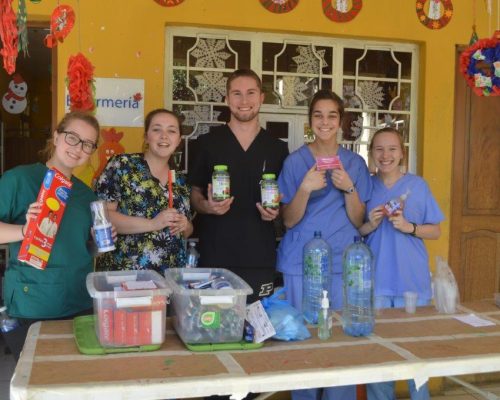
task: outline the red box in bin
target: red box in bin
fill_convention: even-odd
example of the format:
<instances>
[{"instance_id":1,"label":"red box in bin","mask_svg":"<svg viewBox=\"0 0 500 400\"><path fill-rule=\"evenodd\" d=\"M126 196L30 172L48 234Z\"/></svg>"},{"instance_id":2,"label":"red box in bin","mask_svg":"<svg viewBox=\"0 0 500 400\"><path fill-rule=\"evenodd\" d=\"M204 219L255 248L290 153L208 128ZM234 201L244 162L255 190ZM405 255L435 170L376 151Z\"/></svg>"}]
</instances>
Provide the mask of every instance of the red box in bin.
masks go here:
<instances>
[{"instance_id":1,"label":"red box in bin","mask_svg":"<svg viewBox=\"0 0 500 400\"><path fill-rule=\"evenodd\" d=\"M87 288L94 301L94 313L96 317L96 334L102 346L107 347L123 347L158 344L163 343L165 336L165 329L167 298L171 292L163 277L154 271L146 270L142 271L116 271L91 273L87 277ZM132 290L125 290L124 287L139 288ZM135 282L129 285L123 284L126 282Z\"/></svg>"},{"instance_id":2,"label":"red box in bin","mask_svg":"<svg viewBox=\"0 0 500 400\"><path fill-rule=\"evenodd\" d=\"M52 168L47 171L38 194L37 202L41 204L41 211L36 218L31 219L28 224L23 241L18 254L18 260L26 263L38 269L45 269L54 243L58 228L60 224L71 192L72 182L64 175L56 169Z\"/></svg>"}]
</instances>

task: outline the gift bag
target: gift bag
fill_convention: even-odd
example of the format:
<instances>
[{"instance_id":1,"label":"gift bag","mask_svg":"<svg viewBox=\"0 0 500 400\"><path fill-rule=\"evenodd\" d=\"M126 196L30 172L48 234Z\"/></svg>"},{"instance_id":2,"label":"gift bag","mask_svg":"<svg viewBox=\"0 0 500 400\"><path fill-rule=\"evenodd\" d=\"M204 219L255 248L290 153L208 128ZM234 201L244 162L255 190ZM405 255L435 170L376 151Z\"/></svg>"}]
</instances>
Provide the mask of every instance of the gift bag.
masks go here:
<instances>
[{"instance_id":1,"label":"gift bag","mask_svg":"<svg viewBox=\"0 0 500 400\"><path fill-rule=\"evenodd\" d=\"M452 271L448 265L449 264L438 255L436 258L436 271L433 280L434 300L436 308L440 313L444 313L451 314L456 312L456 308L459 303L459 297L458 286Z\"/></svg>"}]
</instances>

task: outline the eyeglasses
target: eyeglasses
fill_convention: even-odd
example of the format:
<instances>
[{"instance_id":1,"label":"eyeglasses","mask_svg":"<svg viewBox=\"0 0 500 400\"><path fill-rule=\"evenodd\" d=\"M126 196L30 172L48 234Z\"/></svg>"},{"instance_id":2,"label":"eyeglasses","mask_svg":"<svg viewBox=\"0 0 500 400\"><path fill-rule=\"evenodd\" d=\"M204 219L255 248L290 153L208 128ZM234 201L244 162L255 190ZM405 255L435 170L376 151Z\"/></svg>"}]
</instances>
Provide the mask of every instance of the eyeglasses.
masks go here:
<instances>
[{"instance_id":1,"label":"eyeglasses","mask_svg":"<svg viewBox=\"0 0 500 400\"><path fill-rule=\"evenodd\" d=\"M94 142L82 140L75 132L69 131L61 131L60 134L65 134L64 139L67 144L72 146L76 146L80 144L81 142L81 147L84 153L91 155L97 148L96 144Z\"/></svg>"}]
</instances>

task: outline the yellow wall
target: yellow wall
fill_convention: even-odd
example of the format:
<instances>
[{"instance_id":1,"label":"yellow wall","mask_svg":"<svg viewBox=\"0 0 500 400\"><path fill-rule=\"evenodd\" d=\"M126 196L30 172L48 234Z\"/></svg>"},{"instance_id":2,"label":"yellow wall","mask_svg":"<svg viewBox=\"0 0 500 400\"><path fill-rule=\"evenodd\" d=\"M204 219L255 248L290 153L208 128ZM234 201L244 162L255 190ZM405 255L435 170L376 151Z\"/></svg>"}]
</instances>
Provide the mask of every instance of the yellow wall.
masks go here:
<instances>
[{"instance_id":1,"label":"yellow wall","mask_svg":"<svg viewBox=\"0 0 500 400\"><path fill-rule=\"evenodd\" d=\"M145 78L145 111L163 105L165 29L167 25L185 25L261 31L280 31L290 33L377 39L418 43L421 47L420 91L418 114L418 171L428 182L447 218L442 226L443 234L440 240L428 243L432 261L437 254L448 257L451 167L453 128L454 69L455 45L468 43L471 34L472 18L472 0L453 0L454 14L449 24L441 30L432 31L418 22L415 10L415 0L365 0L360 14L349 23L334 23L324 16L320 0L301 0L294 10L285 14L274 14L263 8L258 0L187 0L175 7L161 7L152 0L67 0L63 3L73 6L77 14L77 23L71 34L57 49L58 64L57 109L58 118L64 113L64 99L65 76L68 57L80 50L95 65L95 75L100 77ZM29 21L47 21L58 0L44 0L36 5L27 1ZM126 133L121 142L128 151L139 151L143 132L134 128L119 128ZM483 1L477 1L477 29L479 37L490 37L493 32L489 30L488 19ZM495 9L491 22L498 20Z\"/></svg>"}]
</instances>

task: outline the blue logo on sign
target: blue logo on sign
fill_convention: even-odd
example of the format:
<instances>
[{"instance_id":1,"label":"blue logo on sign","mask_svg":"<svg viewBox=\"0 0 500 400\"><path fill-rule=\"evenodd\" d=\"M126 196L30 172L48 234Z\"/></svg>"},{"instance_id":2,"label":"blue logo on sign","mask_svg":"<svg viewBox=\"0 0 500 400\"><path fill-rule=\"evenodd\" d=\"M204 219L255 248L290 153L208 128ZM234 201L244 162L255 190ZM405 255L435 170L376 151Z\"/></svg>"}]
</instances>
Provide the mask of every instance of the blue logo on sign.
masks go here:
<instances>
[{"instance_id":1,"label":"blue logo on sign","mask_svg":"<svg viewBox=\"0 0 500 400\"><path fill-rule=\"evenodd\" d=\"M64 187L58 187L55 192L56 196L62 203L66 204L68 200L70 194L70 190L68 188Z\"/></svg>"},{"instance_id":2,"label":"blue logo on sign","mask_svg":"<svg viewBox=\"0 0 500 400\"><path fill-rule=\"evenodd\" d=\"M46 173L43 184L46 189L48 189L50 186L54 177L55 173L53 170L50 170Z\"/></svg>"}]
</instances>

